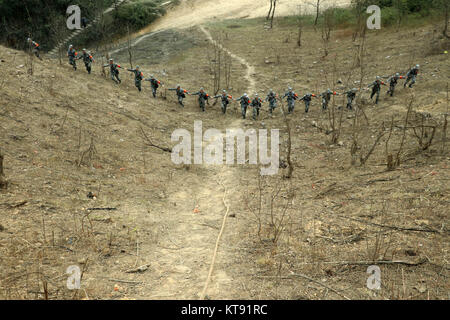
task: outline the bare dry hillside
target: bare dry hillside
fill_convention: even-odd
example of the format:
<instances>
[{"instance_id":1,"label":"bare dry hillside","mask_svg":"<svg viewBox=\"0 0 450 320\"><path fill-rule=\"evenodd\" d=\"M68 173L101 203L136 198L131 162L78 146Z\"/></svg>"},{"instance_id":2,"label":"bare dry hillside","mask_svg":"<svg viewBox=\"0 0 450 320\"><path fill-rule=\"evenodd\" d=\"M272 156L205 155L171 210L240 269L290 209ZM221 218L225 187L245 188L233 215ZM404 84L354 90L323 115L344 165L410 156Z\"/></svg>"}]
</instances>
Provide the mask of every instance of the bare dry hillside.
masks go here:
<instances>
[{"instance_id":1,"label":"bare dry hillside","mask_svg":"<svg viewBox=\"0 0 450 320\"><path fill-rule=\"evenodd\" d=\"M148 37L134 47L134 64L139 64L146 74L153 73L165 84L155 101L146 82L142 93L137 92L130 74L122 69L120 87L101 74L100 56L90 77L80 64L77 72L53 59L33 60L33 74L28 73L30 61L26 54L0 47L0 151L4 156L4 172L9 188L0 192L0 299L194 299L207 297L217 299L448 299L449 195L449 160L447 136L449 61L432 26L391 32L368 32L362 70L355 62L357 48L349 30L333 31L326 58L320 32L304 30L302 47L296 46L296 27L278 22L273 30L264 30L262 19L224 21L181 30L166 30L156 38ZM386 97L384 86L380 104L375 107L365 90L358 100L358 112L344 110L344 96L335 97L326 113L320 110L319 100L313 100L310 113L305 114L302 102L297 103L294 114L285 121L280 106L271 118L265 105L258 121L240 119L236 104L223 116L218 104L207 106L207 113L200 113L195 97L188 97L185 109L178 107L173 93L165 90L179 83L191 92L203 86L212 94L214 61L213 38L222 43L222 59L231 54L231 94L236 98L244 92L266 94L270 87L282 94L289 84L301 95L309 91L319 93L329 87L339 92L350 87L370 84L377 75L385 77L397 71L404 73L413 64L420 63L423 68L414 89L403 89L401 80L394 98ZM281 129L281 167L278 176L260 177L258 167L250 165L174 165L166 148L172 147L171 134L178 127L193 131L194 120L203 120L203 128ZM75 264L83 270L82 289L73 291L66 288L66 269ZM368 265L378 265L382 273L382 289L374 292L366 287ZM129 68L126 50L113 54L118 63ZM287 179L289 146L292 177ZM215 253L214 269L208 278ZM165 43L162 49L152 42ZM167 44L164 35L174 40ZM292 138L289 144L287 124Z\"/></svg>"}]
</instances>

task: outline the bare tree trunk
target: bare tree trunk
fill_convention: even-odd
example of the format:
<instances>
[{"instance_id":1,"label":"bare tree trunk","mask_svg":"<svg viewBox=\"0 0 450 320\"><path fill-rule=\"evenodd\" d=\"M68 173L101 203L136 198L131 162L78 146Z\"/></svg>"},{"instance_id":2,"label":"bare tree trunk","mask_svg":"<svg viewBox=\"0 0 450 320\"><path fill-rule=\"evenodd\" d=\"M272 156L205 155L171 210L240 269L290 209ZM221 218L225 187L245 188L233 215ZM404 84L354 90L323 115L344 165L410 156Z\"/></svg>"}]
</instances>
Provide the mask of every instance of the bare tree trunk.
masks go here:
<instances>
[{"instance_id":1,"label":"bare tree trunk","mask_svg":"<svg viewBox=\"0 0 450 320\"><path fill-rule=\"evenodd\" d=\"M0 150L0 189L6 189L8 185L8 183L4 177L3 164L4 157Z\"/></svg>"},{"instance_id":2,"label":"bare tree trunk","mask_svg":"<svg viewBox=\"0 0 450 320\"><path fill-rule=\"evenodd\" d=\"M127 32L128 36L127 38L128 50L129 56L130 68L133 69L132 59L131 42L129 27L129 25L127 25Z\"/></svg>"},{"instance_id":3,"label":"bare tree trunk","mask_svg":"<svg viewBox=\"0 0 450 320\"><path fill-rule=\"evenodd\" d=\"M303 28L302 11L301 5L299 5L299 9L298 26L298 36L297 43L298 47L301 47L302 33Z\"/></svg>"},{"instance_id":4,"label":"bare tree trunk","mask_svg":"<svg viewBox=\"0 0 450 320\"><path fill-rule=\"evenodd\" d=\"M291 134L290 123L288 118L287 117L285 112L283 103L281 103L281 108L285 124L287 128L288 140L288 146L286 159L288 164L288 172L285 176L285 178L290 179L292 176L294 168L291 159L291 151L292 147Z\"/></svg>"},{"instance_id":5,"label":"bare tree trunk","mask_svg":"<svg viewBox=\"0 0 450 320\"><path fill-rule=\"evenodd\" d=\"M316 15L314 23L314 26L317 26L318 20L320 13L320 0L317 0L316 9Z\"/></svg>"},{"instance_id":6,"label":"bare tree trunk","mask_svg":"<svg viewBox=\"0 0 450 320\"><path fill-rule=\"evenodd\" d=\"M448 29L449 13L449 3L447 2L445 2L444 7L444 14L445 22L444 20L445 26L444 24L443 34L446 38L450 38L450 37L447 33Z\"/></svg>"},{"instance_id":7,"label":"bare tree trunk","mask_svg":"<svg viewBox=\"0 0 450 320\"><path fill-rule=\"evenodd\" d=\"M270 18L273 7L273 0L270 0L270 7L267 15L266 20L270 20L268 19Z\"/></svg>"},{"instance_id":8,"label":"bare tree trunk","mask_svg":"<svg viewBox=\"0 0 450 320\"><path fill-rule=\"evenodd\" d=\"M271 23L270 28L273 28L273 22L276 6L277 0L273 0L273 8L271 18Z\"/></svg>"}]
</instances>

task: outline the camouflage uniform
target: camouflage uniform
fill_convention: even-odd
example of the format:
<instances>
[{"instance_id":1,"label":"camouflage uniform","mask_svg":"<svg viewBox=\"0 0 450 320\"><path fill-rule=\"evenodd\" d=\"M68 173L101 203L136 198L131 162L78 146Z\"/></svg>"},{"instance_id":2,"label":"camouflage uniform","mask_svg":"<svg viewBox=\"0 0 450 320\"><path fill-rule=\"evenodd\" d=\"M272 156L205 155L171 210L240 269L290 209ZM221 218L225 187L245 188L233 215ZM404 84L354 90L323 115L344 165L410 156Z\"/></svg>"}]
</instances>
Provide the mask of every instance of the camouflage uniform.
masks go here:
<instances>
[{"instance_id":1,"label":"camouflage uniform","mask_svg":"<svg viewBox=\"0 0 450 320\"><path fill-rule=\"evenodd\" d=\"M117 83L121 84L121 81L119 77L119 72L118 68L121 68L121 66L117 64L114 63L112 59L110 59L110 63L103 66L104 67L110 67L110 73L111 79Z\"/></svg>"},{"instance_id":2,"label":"camouflage uniform","mask_svg":"<svg viewBox=\"0 0 450 320\"><path fill-rule=\"evenodd\" d=\"M269 111L272 116L274 110L277 106L277 94L272 91L274 90L270 90L270 91L265 100L269 102Z\"/></svg>"},{"instance_id":3,"label":"camouflage uniform","mask_svg":"<svg viewBox=\"0 0 450 320\"><path fill-rule=\"evenodd\" d=\"M183 108L184 106L183 100L186 96L187 90L182 89L180 86L177 86L177 88L170 88L167 90L172 91L176 91L177 96L178 100L178 102Z\"/></svg>"},{"instance_id":4,"label":"camouflage uniform","mask_svg":"<svg viewBox=\"0 0 450 320\"><path fill-rule=\"evenodd\" d=\"M78 53L75 50L72 46L70 46L68 51L67 54L69 58L69 64L72 65L75 71L77 70L76 61Z\"/></svg>"},{"instance_id":5,"label":"camouflage uniform","mask_svg":"<svg viewBox=\"0 0 450 320\"><path fill-rule=\"evenodd\" d=\"M39 44L32 40L33 39L28 38L28 42L30 46L30 50L35 54L35 56L41 60L43 59L40 56L40 48Z\"/></svg>"},{"instance_id":6,"label":"camouflage uniform","mask_svg":"<svg viewBox=\"0 0 450 320\"><path fill-rule=\"evenodd\" d=\"M418 76L419 68L421 66L417 65L416 66L409 70L406 76L407 78L404 84L405 89L409 81L411 81L411 83L409 86L411 89L414 83L415 85L416 79L417 74Z\"/></svg>"},{"instance_id":7,"label":"camouflage uniform","mask_svg":"<svg viewBox=\"0 0 450 320\"><path fill-rule=\"evenodd\" d=\"M153 97L156 98L157 89L160 87L158 86L162 83L159 80L155 79L153 75L149 78L144 80L145 81L149 81L151 85Z\"/></svg>"},{"instance_id":8,"label":"camouflage uniform","mask_svg":"<svg viewBox=\"0 0 450 320\"><path fill-rule=\"evenodd\" d=\"M240 101L241 106L242 118L244 119L246 118L246 114L247 108L248 106L251 102L247 94L244 94L244 95L237 99L236 100L236 101Z\"/></svg>"},{"instance_id":9,"label":"camouflage uniform","mask_svg":"<svg viewBox=\"0 0 450 320\"><path fill-rule=\"evenodd\" d=\"M140 93L142 91L141 82L144 78L144 76L142 72L140 71L139 66L136 66L136 69L127 69L127 71L132 72L134 73L135 77L135 85L138 89Z\"/></svg>"},{"instance_id":10,"label":"camouflage uniform","mask_svg":"<svg viewBox=\"0 0 450 320\"><path fill-rule=\"evenodd\" d=\"M388 80L390 88L387 93L388 94L390 94L391 98L394 94L394 91L399 79L403 79L404 77L399 75L399 73L397 73Z\"/></svg>"},{"instance_id":11,"label":"camouflage uniform","mask_svg":"<svg viewBox=\"0 0 450 320\"><path fill-rule=\"evenodd\" d=\"M354 98L355 100L357 90L358 89L354 88L353 89L343 93L347 95L347 109L351 110L353 109L352 105Z\"/></svg>"},{"instance_id":12,"label":"camouflage uniform","mask_svg":"<svg viewBox=\"0 0 450 320\"><path fill-rule=\"evenodd\" d=\"M307 93L300 99L298 100L301 101L303 100L305 104L305 113L308 113L309 111L309 107L312 100L312 97L317 97L313 94L309 93Z\"/></svg>"},{"instance_id":13,"label":"camouflage uniform","mask_svg":"<svg viewBox=\"0 0 450 320\"><path fill-rule=\"evenodd\" d=\"M94 59L90 53L91 52L87 53L84 49L83 52L83 54L77 59L82 59L85 65L86 69L88 72L88 74L91 74L91 68L92 64L94 61Z\"/></svg>"},{"instance_id":14,"label":"camouflage uniform","mask_svg":"<svg viewBox=\"0 0 450 320\"><path fill-rule=\"evenodd\" d=\"M214 99L221 98L221 101L222 111L225 115L227 107L231 100L233 99L232 96L227 94L225 90L224 90L222 94L223 95L218 95L214 97Z\"/></svg>"},{"instance_id":15,"label":"camouflage uniform","mask_svg":"<svg viewBox=\"0 0 450 320\"><path fill-rule=\"evenodd\" d=\"M257 94L256 94L254 99L251 101L251 105L253 109L253 120L256 120L259 115L261 106L262 106L262 101L258 96Z\"/></svg>"},{"instance_id":16,"label":"camouflage uniform","mask_svg":"<svg viewBox=\"0 0 450 320\"><path fill-rule=\"evenodd\" d=\"M331 100L331 95L336 95L337 93L332 91L329 89L326 90L326 91L320 94L320 95L322 98L322 109L325 110L327 109L329 101Z\"/></svg>"},{"instance_id":17,"label":"camouflage uniform","mask_svg":"<svg viewBox=\"0 0 450 320\"><path fill-rule=\"evenodd\" d=\"M208 100L210 96L201 88L200 91L190 95L195 95L199 96L198 98L199 106L203 113L204 111L205 113L205 104Z\"/></svg>"},{"instance_id":18,"label":"camouflage uniform","mask_svg":"<svg viewBox=\"0 0 450 320\"><path fill-rule=\"evenodd\" d=\"M374 98L372 97L376 95L376 102L374 103L378 104L379 100L379 97L381 89L381 85L385 85L385 84L383 81L382 82L380 77L377 77L377 78L373 83L368 86L368 88L372 87L372 92L370 98L372 99Z\"/></svg>"},{"instance_id":19,"label":"camouflage uniform","mask_svg":"<svg viewBox=\"0 0 450 320\"><path fill-rule=\"evenodd\" d=\"M288 107L288 114L291 114L294 110L295 104L295 100L299 99L298 98L298 95L290 88L289 87L289 91L284 94L283 98L287 97Z\"/></svg>"}]
</instances>

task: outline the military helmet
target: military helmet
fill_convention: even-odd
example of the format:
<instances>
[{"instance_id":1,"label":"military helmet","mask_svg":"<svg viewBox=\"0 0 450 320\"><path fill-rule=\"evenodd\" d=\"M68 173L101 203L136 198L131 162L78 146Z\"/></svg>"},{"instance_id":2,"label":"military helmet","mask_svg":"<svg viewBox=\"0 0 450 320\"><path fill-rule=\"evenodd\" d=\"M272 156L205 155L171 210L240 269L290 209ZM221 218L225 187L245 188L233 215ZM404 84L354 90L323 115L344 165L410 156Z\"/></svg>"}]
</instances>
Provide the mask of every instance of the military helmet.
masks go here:
<instances>
[{"instance_id":1,"label":"military helmet","mask_svg":"<svg viewBox=\"0 0 450 320\"><path fill-rule=\"evenodd\" d=\"M113 62L113 61L112 57L110 60L109 58L109 62Z\"/></svg>"},{"instance_id":2,"label":"military helmet","mask_svg":"<svg viewBox=\"0 0 450 320\"><path fill-rule=\"evenodd\" d=\"M357 88L353 88L352 91L356 92L357 90Z\"/></svg>"},{"instance_id":3,"label":"military helmet","mask_svg":"<svg viewBox=\"0 0 450 320\"><path fill-rule=\"evenodd\" d=\"M244 96L247 97L247 93L244 93Z\"/></svg>"},{"instance_id":4,"label":"military helmet","mask_svg":"<svg viewBox=\"0 0 450 320\"><path fill-rule=\"evenodd\" d=\"M86 51L85 47L84 49L83 47L82 51Z\"/></svg>"},{"instance_id":5,"label":"military helmet","mask_svg":"<svg viewBox=\"0 0 450 320\"><path fill-rule=\"evenodd\" d=\"M177 88L181 87L180 84L177 84Z\"/></svg>"},{"instance_id":6,"label":"military helmet","mask_svg":"<svg viewBox=\"0 0 450 320\"><path fill-rule=\"evenodd\" d=\"M73 48L73 45L69 45L69 48Z\"/></svg>"},{"instance_id":7,"label":"military helmet","mask_svg":"<svg viewBox=\"0 0 450 320\"><path fill-rule=\"evenodd\" d=\"M396 75L397 77L401 75L397 72L395 75Z\"/></svg>"},{"instance_id":8,"label":"military helmet","mask_svg":"<svg viewBox=\"0 0 450 320\"><path fill-rule=\"evenodd\" d=\"M419 69L420 67L419 63L418 65L417 63L416 68Z\"/></svg>"},{"instance_id":9,"label":"military helmet","mask_svg":"<svg viewBox=\"0 0 450 320\"><path fill-rule=\"evenodd\" d=\"M136 67L136 69L139 69L140 68L137 64Z\"/></svg>"}]
</instances>

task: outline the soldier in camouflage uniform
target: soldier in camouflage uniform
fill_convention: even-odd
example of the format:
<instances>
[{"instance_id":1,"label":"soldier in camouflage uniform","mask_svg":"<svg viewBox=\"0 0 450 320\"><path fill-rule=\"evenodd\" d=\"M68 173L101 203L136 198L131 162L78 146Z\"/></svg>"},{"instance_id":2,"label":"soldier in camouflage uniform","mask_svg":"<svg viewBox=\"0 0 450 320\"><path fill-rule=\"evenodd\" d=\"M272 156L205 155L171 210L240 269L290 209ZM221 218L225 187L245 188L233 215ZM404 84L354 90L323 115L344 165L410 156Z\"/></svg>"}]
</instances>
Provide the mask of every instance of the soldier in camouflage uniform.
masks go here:
<instances>
[{"instance_id":1,"label":"soldier in camouflage uniform","mask_svg":"<svg viewBox=\"0 0 450 320\"><path fill-rule=\"evenodd\" d=\"M83 49L83 52L81 56L76 59L78 60L82 59L85 65L86 69L88 72L88 74L91 74L91 70L92 64L94 61L94 59L90 52L87 52L86 49Z\"/></svg>"},{"instance_id":2,"label":"soldier in camouflage uniform","mask_svg":"<svg viewBox=\"0 0 450 320\"><path fill-rule=\"evenodd\" d=\"M121 66L117 64L115 64L113 59L110 59L109 62L110 63L103 66L104 68L109 66L110 68L110 75L112 80L119 84L121 83L121 81L119 77L119 72L118 68L121 68Z\"/></svg>"},{"instance_id":3,"label":"soldier in camouflage uniform","mask_svg":"<svg viewBox=\"0 0 450 320\"><path fill-rule=\"evenodd\" d=\"M127 69L127 71L132 72L134 73L135 77L135 85L138 89L140 93L142 90L141 83L144 78L144 74L140 71L140 67L138 66L137 65L135 69Z\"/></svg>"},{"instance_id":4,"label":"soldier in camouflage uniform","mask_svg":"<svg viewBox=\"0 0 450 320\"><path fill-rule=\"evenodd\" d=\"M195 95L199 96L198 99L199 106L203 113L204 111L205 113L205 105L209 98L210 98L209 94L207 94L204 90L204 88L200 88L200 91L199 91L195 93L189 95Z\"/></svg>"},{"instance_id":5,"label":"soldier in camouflage uniform","mask_svg":"<svg viewBox=\"0 0 450 320\"><path fill-rule=\"evenodd\" d=\"M30 47L30 49L35 55L38 59L42 60L42 58L40 56L40 48L39 44L34 41L30 38L28 38L27 41Z\"/></svg>"},{"instance_id":6,"label":"soldier in camouflage uniform","mask_svg":"<svg viewBox=\"0 0 450 320\"><path fill-rule=\"evenodd\" d=\"M181 107L184 107L183 99L186 97L186 94L189 94L187 90L183 89L182 89L180 85L176 85L178 86L175 88L170 88L167 90L172 91L176 91L176 94L178 99L178 103L179 103Z\"/></svg>"},{"instance_id":7,"label":"soldier in camouflage uniform","mask_svg":"<svg viewBox=\"0 0 450 320\"><path fill-rule=\"evenodd\" d=\"M417 64L416 66L409 70L406 76L407 78L404 84L405 89L410 80L411 82L411 84L409 86L411 89L413 85L414 85L416 81L416 77L417 77L419 71L420 65Z\"/></svg>"},{"instance_id":8,"label":"soldier in camouflage uniform","mask_svg":"<svg viewBox=\"0 0 450 320\"><path fill-rule=\"evenodd\" d=\"M262 106L262 101L259 97L258 94L255 94L254 98L251 102L251 106L253 109L253 120L256 120L258 116L259 118L260 109Z\"/></svg>"},{"instance_id":9,"label":"soldier in camouflage uniform","mask_svg":"<svg viewBox=\"0 0 450 320\"><path fill-rule=\"evenodd\" d=\"M270 115L272 115L274 110L277 106L277 97L278 97L276 93L271 89L270 90L265 100L269 102L269 111Z\"/></svg>"},{"instance_id":10,"label":"soldier in camouflage uniform","mask_svg":"<svg viewBox=\"0 0 450 320\"><path fill-rule=\"evenodd\" d=\"M333 95L337 95L337 93L332 91L329 88L324 92L319 95L322 97L322 110L327 110L328 104L331 99L332 94Z\"/></svg>"},{"instance_id":11,"label":"soldier in camouflage uniform","mask_svg":"<svg viewBox=\"0 0 450 320\"><path fill-rule=\"evenodd\" d=\"M354 99L355 99L357 91L359 91L355 88L352 89L347 91L341 94L345 94L347 97L347 109L351 110L353 109L352 104Z\"/></svg>"},{"instance_id":12,"label":"soldier in camouflage uniform","mask_svg":"<svg viewBox=\"0 0 450 320\"><path fill-rule=\"evenodd\" d=\"M77 69L76 62L78 53L76 51L73 47L73 45L70 45L68 50L67 55L69 58L69 64L72 65L74 70L76 71Z\"/></svg>"},{"instance_id":13,"label":"soldier in camouflage uniform","mask_svg":"<svg viewBox=\"0 0 450 320\"><path fill-rule=\"evenodd\" d=\"M283 97L284 98L282 99L287 98L288 108L288 114L290 114L294 111L295 103L295 99L296 101L298 99L298 95L295 93L291 87L289 87L288 90Z\"/></svg>"},{"instance_id":14,"label":"soldier in camouflage uniform","mask_svg":"<svg viewBox=\"0 0 450 320\"><path fill-rule=\"evenodd\" d=\"M242 118L244 119L246 118L246 114L247 108L251 102L247 94L248 93L244 93L244 95L237 99L236 100L236 101L240 101L241 106Z\"/></svg>"},{"instance_id":15,"label":"soldier in camouflage uniform","mask_svg":"<svg viewBox=\"0 0 450 320\"><path fill-rule=\"evenodd\" d=\"M305 113L308 113L309 111L309 107L312 100L312 97L316 97L316 95L311 93L308 93L303 96L303 97L298 100L300 101L304 101L305 105Z\"/></svg>"},{"instance_id":16,"label":"soldier in camouflage uniform","mask_svg":"<svg viewBox=\"0 0 450 320\"><path fill-rule=\"evenodd\" d=\"M221 106L223 114L227 113L226 112L227 107L230 102L230 100L233 100L233 98L230 94L229 96L225 90L224 89L221 95L218 95L213 98L215 99L221 98Z\"/></svg>"},{"instance_id":17,"label":"soldier in camouflage uniform","mask_svg":"<svg viewBox=\"0 0 450 320\"><path fill-rule=\"evenodd\" d=\"M372 92L370 97L372 100L375 95L376 95L376 100L375 104L378 104L379 100L380 93L381 89L381 85L386 85L381 79L381 77L377 76L375 81L368 86L368 88L371 88L372 86Z\"/></svg>"},{"instance_id":18,"label":"soldier in camouflage uniform","mask_svg":"<svg viewBox=\"0 0 450 320\"><path fill-rule=\"evenodd\" d=\"M395 75L390 78L388 80L390 88L387 92L387 94L390 94L391 98L394 94L394 91L399 79L403 79L404 78L402 75L401 77L399 73L396 73Z\"/></svg>"},{"instance_id":19,"label":"soldier in camouflage uniform","mask_svg":"<svg viewBox=\"0 0 450 320\"><path fill-rule=\"evenodd\" d=\"M150 78L143 80L145 81L149 81L151 85L152 93L154 98L156 98L157 90L161 84L161 82L159 80L155 79L153 75L150 75Z\"/></svg>"}]
</instances>

